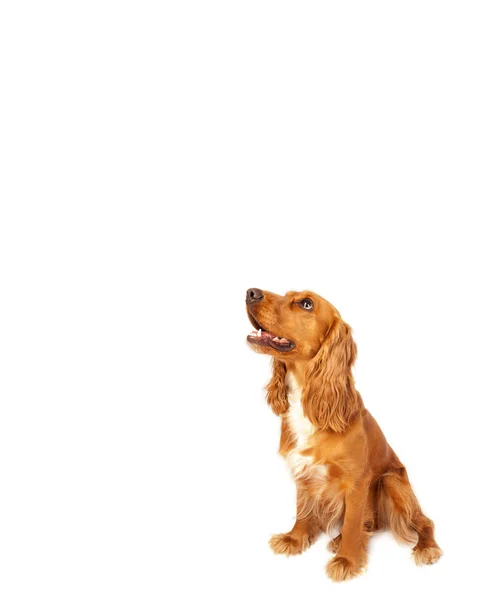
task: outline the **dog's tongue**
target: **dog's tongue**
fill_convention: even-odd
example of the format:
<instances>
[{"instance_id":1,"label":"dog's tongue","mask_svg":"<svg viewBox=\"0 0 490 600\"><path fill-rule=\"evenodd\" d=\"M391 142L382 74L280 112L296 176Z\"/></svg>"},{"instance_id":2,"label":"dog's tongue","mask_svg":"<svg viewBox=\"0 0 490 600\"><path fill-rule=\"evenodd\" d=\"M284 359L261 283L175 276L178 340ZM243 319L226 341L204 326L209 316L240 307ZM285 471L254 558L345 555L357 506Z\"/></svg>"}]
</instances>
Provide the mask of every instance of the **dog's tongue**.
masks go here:
<instances>
[{"instance_id":1,"label":"dog's tongue","mask_svg":"<svg viewBox=\"0 0 490 600\"><path fill-rule=\"evenodd\" d=\"M257 333L257 336L263 339L272 339L277 336L275 336L268 332L263 330L259 329Z\"/></svg>"}]
</instances>

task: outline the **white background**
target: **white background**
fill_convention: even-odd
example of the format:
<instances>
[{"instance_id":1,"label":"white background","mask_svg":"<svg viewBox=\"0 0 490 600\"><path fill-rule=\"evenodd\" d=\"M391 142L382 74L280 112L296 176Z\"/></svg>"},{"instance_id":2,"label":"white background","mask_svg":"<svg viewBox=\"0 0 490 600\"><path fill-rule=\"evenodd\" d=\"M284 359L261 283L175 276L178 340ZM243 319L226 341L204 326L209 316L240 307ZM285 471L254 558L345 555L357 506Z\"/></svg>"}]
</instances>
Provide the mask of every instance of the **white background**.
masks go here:
<instances>
[{"instance_id":1,"label":"white background","mask_svg":"<svg viewBox=\"0 0 490 600\"><path fill-rule=\"evenodd\" d=\"M25 2L3 1L0 10L1 291L0 540L0 595L4 600L43 598L317 598L334 597L423 598L485 589L488 552L488 496L483 492L488 470L488 222L490 138L490 16L487 2L230 2ZM252 285L280 293L309 287L334 303L354 329L359 352L355 379L366 403L404 463L425 511L435 521L437 539L446 554L437 566L419 568L387 532L372 539L368 572L350 583L334 584L324 575L326 537L300 558L275 557L266 545L270 534L290 530L294 515L294 486L277 451L279 422L266 407L262 391L269 374L269 361L246 348L245 290Z\"/></svg>"}]
</instances>

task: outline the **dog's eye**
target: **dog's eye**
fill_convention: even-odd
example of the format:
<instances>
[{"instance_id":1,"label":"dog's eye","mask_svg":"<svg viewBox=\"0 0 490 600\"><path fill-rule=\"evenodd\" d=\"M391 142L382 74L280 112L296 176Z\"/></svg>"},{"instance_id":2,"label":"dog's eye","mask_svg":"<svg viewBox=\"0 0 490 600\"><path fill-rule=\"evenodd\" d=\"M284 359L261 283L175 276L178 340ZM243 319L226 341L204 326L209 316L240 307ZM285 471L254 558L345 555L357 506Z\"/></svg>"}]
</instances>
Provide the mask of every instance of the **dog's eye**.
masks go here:
<instances>
[{"instance_id":1,"label":"dog's eye","mask_svg":"<svg viewBox=\"0 0 490 600\"><path fill-rule=\"evenodd\" d=\"M307 298L304 298L300 303L303 309L304 308L306 310L312 310L313 308L313 302L311 299Z\"/></svg>"}]
</instances>

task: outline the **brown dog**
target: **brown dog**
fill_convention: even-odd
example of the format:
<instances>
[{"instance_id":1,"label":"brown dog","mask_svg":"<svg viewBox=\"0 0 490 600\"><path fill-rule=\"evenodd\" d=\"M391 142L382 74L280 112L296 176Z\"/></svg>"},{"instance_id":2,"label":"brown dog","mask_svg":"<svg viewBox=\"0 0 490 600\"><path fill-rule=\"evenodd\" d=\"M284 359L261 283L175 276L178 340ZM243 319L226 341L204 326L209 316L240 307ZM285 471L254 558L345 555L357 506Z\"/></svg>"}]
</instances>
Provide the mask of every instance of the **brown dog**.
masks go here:
<instances>
[{"instance_id":1,"label":"brown dog","mask_svg":"<svg viewBox=\"0 0 490 600\"><path fill-rule=\"evenodd\" d=\"M267 387L267 402L282 421L280 449L290 468L297 487L297 515L295 525L289 533L272 536L269 544L274 552L289 555L301 553L313 543L320 531L328 531L337 525L342 531L328 546L337 555L327 563L326 573L335 581L344 580L359 574L366 564L368 537L377 531L389 527L400 541L415 543L413 555L417 564L431 564L443 554L434 538L434 524L423 513L412 489L405 468L387 442L377 423L364 406L360 394L356 391L351 369L356 359L357 349L350 328L331 304L312 292L290 292L282 296L252 288L246 294L247 313L252 324L257 330L248 335L247 341L254 350L273 357L273 376Z\"/></svg>"}]
</instances>

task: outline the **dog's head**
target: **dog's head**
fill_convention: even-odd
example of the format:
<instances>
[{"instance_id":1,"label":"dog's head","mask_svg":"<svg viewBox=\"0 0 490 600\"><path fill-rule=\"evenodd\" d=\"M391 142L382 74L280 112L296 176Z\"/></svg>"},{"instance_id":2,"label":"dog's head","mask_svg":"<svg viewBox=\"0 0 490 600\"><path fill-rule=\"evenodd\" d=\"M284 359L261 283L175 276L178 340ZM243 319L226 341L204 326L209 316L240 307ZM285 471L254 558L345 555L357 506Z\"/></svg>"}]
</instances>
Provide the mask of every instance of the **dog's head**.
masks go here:
<instances>
[{"instance_id":1,"label":"dog's head","mask_svg":"<svg viewBox=\"0 0 490 600\"><path fill-rule=\"evenodd\" d=\"M313 292L289 292L283 296L251 287L246 294L246 306L249 319L256 330L247 336L247 341L254 350L284 360L309 360L316 355L328 334L336 319L341 319L338 311L327 301Z\"/></svg>"},{"instance_id":2,"label":"dog's head","mask_svg":"<svg viewBox=\"0 0 490 600\"><path fill-rule=\"evenodd\" d=\"M276 414L283 414L288 408L286 373L289 365L303 363L305 376L302 399L304 413L316 427L323 429L329 428L335 431L343 431L357 409L358 401L351 370L357 354L357 349L353 340L350 326L342 320L338 311L327 300L312 292L289 292L283 296L251 287L246 294L247 315L256 330L247 336L247 342L256 351L273 357L273 376L267 388L267 400Z\"/></svg>"}]
</instances>

